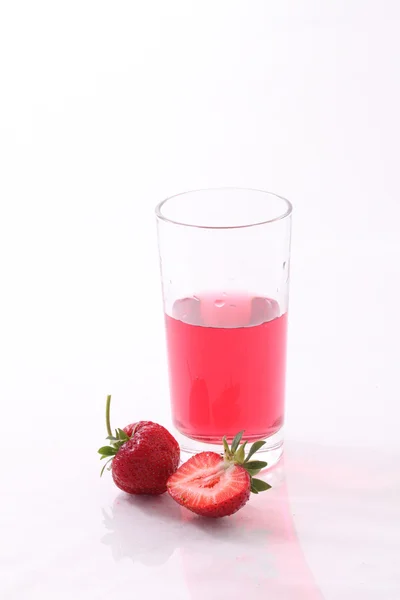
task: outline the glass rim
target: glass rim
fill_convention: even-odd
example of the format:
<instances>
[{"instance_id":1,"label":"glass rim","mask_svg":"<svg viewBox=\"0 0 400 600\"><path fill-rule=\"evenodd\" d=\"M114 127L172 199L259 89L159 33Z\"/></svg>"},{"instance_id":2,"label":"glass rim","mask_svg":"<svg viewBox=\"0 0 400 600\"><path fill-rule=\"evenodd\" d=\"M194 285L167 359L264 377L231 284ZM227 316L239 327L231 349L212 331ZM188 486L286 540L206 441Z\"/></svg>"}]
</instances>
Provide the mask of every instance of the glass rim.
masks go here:
<instances>
[{"instance_id":1,"label":"glass rim","mask_svg":"<svg viewBox=\"0 0 400 600\"><path fill-rule=\"evenodd\" d=\"M157 204L155 208L156 217L162 221L176 225L186 227L190 227L198 229L219 230L242 229L265 225L279 221L288 217L292 214L293 208L291 202L284 197L269 191L255 188L231 187L214 187L210 188L202 188L190 190L169 196ZM255 192L261 193L269 196L273 196L283 201L286 208L281 214L273 218L246 224L234 225L221 225L217 226L188 223L169 218L162 213L162 209L166 203L170 200L186 195L199 192L218 192L221 191L232 191Z\"/></svg>"}]
</instances>

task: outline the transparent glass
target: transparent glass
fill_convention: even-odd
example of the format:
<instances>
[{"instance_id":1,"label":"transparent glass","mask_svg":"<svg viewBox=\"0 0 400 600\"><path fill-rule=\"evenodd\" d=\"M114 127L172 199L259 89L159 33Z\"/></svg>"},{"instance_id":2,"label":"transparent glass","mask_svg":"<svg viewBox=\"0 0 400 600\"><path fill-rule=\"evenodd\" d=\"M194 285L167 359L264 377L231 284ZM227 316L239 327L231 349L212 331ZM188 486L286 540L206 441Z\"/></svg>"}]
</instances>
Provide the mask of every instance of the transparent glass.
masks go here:
<instances>
[{"instance_id":1,"label":"transparent glass","mask_svg":"<svg viewBox=\"0 0 400 600\"><path fill-rule=\"evenodd\" d=\"M219 452L222 436L226 435L230 441L237 432L244 429L244 440L266 439L264 451L269 453L268 464L276 463L282 453L284 413L287 319L289 285L291 221L292 206L287 200L271 193L257 190L225 188L187 192L164 200L156 207L161 272L166 328L172 414L174 426L183 451L192 453L211 448Z\"/></svg>"}]
</instances>

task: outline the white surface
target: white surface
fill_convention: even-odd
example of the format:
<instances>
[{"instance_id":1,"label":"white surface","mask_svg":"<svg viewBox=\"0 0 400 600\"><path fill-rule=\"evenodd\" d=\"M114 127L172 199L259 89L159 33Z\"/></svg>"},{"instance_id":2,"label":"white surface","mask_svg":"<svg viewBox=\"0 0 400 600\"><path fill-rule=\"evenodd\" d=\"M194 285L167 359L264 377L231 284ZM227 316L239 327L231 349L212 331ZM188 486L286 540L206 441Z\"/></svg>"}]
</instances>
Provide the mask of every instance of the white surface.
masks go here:
<instances>
[{"instance_id":1,"label":"white surface","mask_svg":"<svg viewBox=\"0 0 400 600\"><path fill-rule=\"evenodd\" d=\"M236 516L212 522L198 517L179 507L166 495L156 498L130 497L114 489L109 476L100 481L90 450L95 442L93 434L69 455L64 449L74 443L58 439L56 426L50 435L49 446L56 445L50 455L33 451L28 461L19 446L12 454L11 466L22 458L23 472L11 472L8 463L2 500L6 504L0 515L3 545L1 579L2 598L12 599L29 598L33 600L54 597L61 600L77 597L105 599L111 594L126 594L128 589L155 599L161 595L181 599L220 598L226 595L235 600L247 595L282 600L344 600L385 598L394 600L399 597L400 575L398 567L400 524L400 480L398 468L400 455L299 443L288 443L284 463L266 477L274 486L270 492L256 496ZM39 472L29 466L34 461L41 466Z\"/></svg>"},{"instance_id":2,"label":"white surface","mask_svg":"<svg viewBox=\"0 0 400 600\"><path fill-rule=\"evenodd\" d=\"M399 411L398 354L400 289L398 142L400 138L399 5L396 1L280 2L81 2L2 2L0 9L0 254L1 283L0 344L3 461L0 500L0 598L8 600L82 597L88 600L139 590L150 597L166 593L180 600L202 597L234 599L259 592L273 599L396 600L400 597L398 557L400 553ZM167 380L153 207L161 198L186 189L222 185L259 187L287 196L295 205L290 318L287 420L288 449L284 469L275 472L272 492L257 497L233 519L209 524L185 514L166 499L126 501L107 478L99 481L96 451L103 439L104 395L114 393L113 420L117 425L145 417L168 424Z\"/></svg>"}]
</instances>

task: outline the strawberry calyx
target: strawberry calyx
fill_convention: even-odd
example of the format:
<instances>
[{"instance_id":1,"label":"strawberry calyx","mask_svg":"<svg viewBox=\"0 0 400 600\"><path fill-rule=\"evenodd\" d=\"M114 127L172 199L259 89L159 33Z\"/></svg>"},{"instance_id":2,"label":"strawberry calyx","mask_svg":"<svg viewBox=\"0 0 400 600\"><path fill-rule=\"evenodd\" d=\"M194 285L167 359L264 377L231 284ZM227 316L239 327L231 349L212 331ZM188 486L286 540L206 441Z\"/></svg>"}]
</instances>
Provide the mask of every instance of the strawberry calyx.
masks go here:
<instances>
[{"instance_id":1,"label":"strawberry calyx","mask_svg":"<svg viewBox=\"0 0 400 600\"><path fill-rule=\"evenodd\" d=\"M111 395L108 394L106 404L106 426L108 435L106 439L109 440L109 445L103 446L97 451L101 455L99 460L108 459L101 471L100 475L101 477L106 467L110 470L111 468L111 462L123 444L131 438L136 430L133 431L131 436L128 436L125 431L119 428L115 429L115 434L112 433L110 421L110 413Z\"/></svg>"},{"instance_id":2,"label":"strawberry calyx","mask_svg":"<svg viewBox=\"0 0 400 600\"><path fill-rule=\"evenodd\" d=\"M244 430L236 434L230 447L225 436L223 437L224 455L223 455L226 468L233 464L243 467L250 474L251 492L255 494L270 489L270 485L264 481L253 477L256 475L267 466L268 462L257 460L249 460L266 442L262 440L254 442L246 457L245 450L247 441L240 445L244 431Z\"/></svg>"}]
</instances>

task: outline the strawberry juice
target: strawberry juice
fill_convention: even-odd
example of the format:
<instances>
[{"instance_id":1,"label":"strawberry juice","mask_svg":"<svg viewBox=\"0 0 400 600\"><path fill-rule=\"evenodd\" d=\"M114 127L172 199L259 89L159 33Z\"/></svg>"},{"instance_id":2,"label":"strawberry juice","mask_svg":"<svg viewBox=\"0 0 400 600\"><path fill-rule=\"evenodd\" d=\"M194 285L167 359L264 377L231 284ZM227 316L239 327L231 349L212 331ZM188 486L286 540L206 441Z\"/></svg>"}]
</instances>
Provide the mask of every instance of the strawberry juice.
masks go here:
<instances>
[{"instance_id":1,"label":"strawberry juice","mask_svg":"<svg viewBox=\"0 0 400 600\"><path fill-rule=\"evenodd\" d=\"M230 440L240 430L245 429L244 439L250 440L268 437L277 432L283 424L285 383L287 313L281 313L277 301L268 298L235 294L229 295L206 294L178 300L173 305L172 316L166 315L166 327L169 362L172 410L175 427L184 435L203 442L220 443L223 434Z\"/></svg>"}]
</instances>

